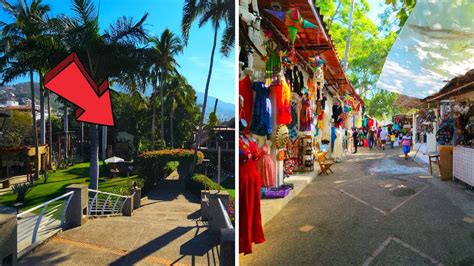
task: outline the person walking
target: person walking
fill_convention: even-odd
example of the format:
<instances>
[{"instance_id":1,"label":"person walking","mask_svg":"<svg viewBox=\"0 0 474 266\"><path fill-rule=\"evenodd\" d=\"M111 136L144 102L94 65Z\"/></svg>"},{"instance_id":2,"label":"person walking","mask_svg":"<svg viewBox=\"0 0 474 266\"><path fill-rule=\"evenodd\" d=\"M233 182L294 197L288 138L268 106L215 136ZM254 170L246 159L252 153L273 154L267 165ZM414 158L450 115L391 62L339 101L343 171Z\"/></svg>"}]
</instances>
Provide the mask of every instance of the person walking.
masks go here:
<instances>
[{"instance_id":1,"label":"person walking","mask_svg":"<svg viewBox=\"0 0 474 266\"><path fill-rule=\"evenodd\" d=\"M357 128L354 128L352 133L352 137L353 141L354 150L353 154L356 154L357 153L357 149L359 142L359 134Z\"/></svg>"},{"instance_id":2,"label":"person walking","mask_svg":"<svg viewBox=\"0 0 474 266\"><path fill-rule=\"evenodd\" d=\"M381 146L382 150L385 150L385 145L387 141L388 137L388 133L386 129L384 129L380 134Z\"/></svg>"},{"instance_id":3,"label":"person walking","mask_svg":"<svg viewBox=\"0 0 474 266\"><path fill-rule=\"evenodd\" d=\"M368 137L368 142L369 148L371 151L374 145L375 139L374 140L375 132L375 131L372 127L370 130L369 128Z\"/></svg>"},{"instance_id":4,"label":"person walking","mask_svg":"<svg viewBox=\"0 0 474 266\"><path fill-rule=\"evenodd\" d=\"M402 137L402 149L405 156L405 160L409 159L408 158L408 153L410 152L411 144L412 146L412 141L411 132L407 132L405 136Z\"/></svg>"},{"instance_id":5,"label":"person walking","mask_svg":"<svg viewBox=\"0 0 474 266\"><path fill-rule=\"evenodd\" d=\"M377 129L376 144L378 148L382 148L382 143L381 138L382 128L379 126Z\"/></svg>"}]
</instances>

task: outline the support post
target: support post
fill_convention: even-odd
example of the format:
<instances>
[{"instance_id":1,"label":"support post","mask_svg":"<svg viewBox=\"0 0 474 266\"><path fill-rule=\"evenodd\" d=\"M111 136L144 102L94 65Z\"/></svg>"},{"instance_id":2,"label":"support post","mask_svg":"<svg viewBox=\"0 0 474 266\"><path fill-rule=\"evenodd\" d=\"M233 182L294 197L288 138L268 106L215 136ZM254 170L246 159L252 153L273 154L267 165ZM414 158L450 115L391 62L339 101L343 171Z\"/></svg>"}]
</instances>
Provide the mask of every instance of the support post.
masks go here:
<instances>
[{"instance_id":1,"label":"support post","mask_svg":"<svg viewBox=\"0 0 474 266\"><path fill-rule=\"evenodd\" d=\"M72 196L67 209L66 214L66 227L69 228L77 227L83 225L87 220L85 216L87 214L88 202L88 186L85 184L73 184L66 187L66 193L72 191L74 192L73 196Z\"/></svg>"},{"instance_id":2,"label":"support post","mask_svg":"<svg viewBox=\"0 0 474 266\"><path fill-rule=\"evenodd\" d=\"M124 206L123 207L122 212L124 216L132 216L133 210L133 197L127 197L125 200Z\"/></svg>"},{"instance_id":3,"label":"support post","mask_svg":"<svg viewBox=\"0 0 474 266\"><path fill-rule=\"evenodd\" d=\"M141 207L141 188L132 188L133 202L133 209L137 209Z\"/></svg>"},{"instance_id":4,"label":"support post","mask_svg":"<svg viewBox=\"0 0 474 266\"><path fill-rule=\"evenodd\" d=\"M17 221L16 210L13 208L1 206L0 207L0 265L17 265Z\"/></svg>"}]
</instances>

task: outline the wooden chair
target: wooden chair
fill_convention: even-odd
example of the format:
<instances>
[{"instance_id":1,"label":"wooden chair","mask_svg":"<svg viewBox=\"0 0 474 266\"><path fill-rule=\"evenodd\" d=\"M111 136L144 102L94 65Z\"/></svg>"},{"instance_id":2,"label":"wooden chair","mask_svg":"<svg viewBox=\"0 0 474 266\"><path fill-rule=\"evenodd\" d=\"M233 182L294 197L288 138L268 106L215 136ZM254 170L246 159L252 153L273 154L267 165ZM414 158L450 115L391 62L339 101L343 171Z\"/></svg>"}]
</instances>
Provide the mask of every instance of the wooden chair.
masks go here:
<instances>
[{"instance_id":1,"label":"wooden chair","mask_svg":"<svg viewBox=\"0 0 474 266\"><path fill-rule=\"evenodd\" d=\"M440 155L437 153L430 153L432 154L428 154L429 160L430 175L432 175L432 163L436 162L439 166L439 161Z\"/></svg>"},{"instance_id":2,"label":"wooden chair","mask_svg":"<svg viewBox=\"0 0 474 266\"><path fill-rule=\"evenodd\" d=\"M335 162L332 160L328 160L326 157L327 152L320 152L316 153L316 158L319 164L320 168L320 172L318 175L326 174L329 175L329 173L327 172L333 173L332 169L331 171L331 167Z\"/></svg>"}]
</instances>

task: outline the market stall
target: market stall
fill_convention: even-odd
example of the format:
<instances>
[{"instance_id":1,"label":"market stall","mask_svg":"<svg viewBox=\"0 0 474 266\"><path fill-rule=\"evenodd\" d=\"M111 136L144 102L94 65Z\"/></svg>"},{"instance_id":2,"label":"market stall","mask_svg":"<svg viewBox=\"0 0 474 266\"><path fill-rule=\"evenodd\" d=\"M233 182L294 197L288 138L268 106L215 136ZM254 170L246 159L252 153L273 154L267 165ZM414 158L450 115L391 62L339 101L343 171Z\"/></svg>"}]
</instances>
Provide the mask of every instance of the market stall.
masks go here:
<instances>
[{"instance_id":1,"label":"market stall","mask_svg":"<svg viewBox=\"0 0 474 266\"><path fill-rule=\"evenodd\" d=\"M437 143L440 147L441 158L440 165L441 174L443 179L447 179L456 178L474 187L474 85L474 70L470 70L464 75L458 76L447 83L439 92L424 99L423 101L437 106L436 113L438 126L435 131Z\"/></svg>"},{"instance_id":2,"label":"market stall","mask_svg":"<svg viewBox=\"0 0 474 266\"><path fill-rule=\"evenodd\" d=\"M265 0L253 1L240 1L240 75L239 92L240 96L239 115L241 122L240 147L240 187L241 225L246 236L241 236L240 252L247 254L251 252L252 243L259 243L265 240L260 233L260 198L276 198L285 197L291 191L292 185L284 180L297 172L320 172L317 153L324 152L325 158L343 162L344 152L348 149L346 144L356 120L364 114L364 103L349 82L340 63L338 55L323 23L313 4L300 0L282 3ZM259 181L249 185L250 179Z\"/></svg>"}]
</instances>

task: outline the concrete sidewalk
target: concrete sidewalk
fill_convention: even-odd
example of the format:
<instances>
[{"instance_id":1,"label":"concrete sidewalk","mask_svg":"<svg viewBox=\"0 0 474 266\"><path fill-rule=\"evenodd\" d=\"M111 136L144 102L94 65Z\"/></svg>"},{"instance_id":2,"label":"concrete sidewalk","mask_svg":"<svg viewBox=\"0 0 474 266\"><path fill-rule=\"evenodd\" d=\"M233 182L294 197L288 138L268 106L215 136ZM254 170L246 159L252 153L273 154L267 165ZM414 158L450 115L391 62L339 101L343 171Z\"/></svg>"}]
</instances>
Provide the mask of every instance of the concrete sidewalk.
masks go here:
<instances>
[{"instance_id":1,"label":"concrete sidewalk","mask_svg":"<svg viewBox=\"0 0 474 266\"><path fill-rule=\"evenodd\" d=\"M215 265L219 263L218 236L209 235L205 222L200 221L200 208L199 199L186 191L174 181L169 181L160 185L158 189L149 195L141 208L136 210L131 218L122 216L117 217L101 218L90 220L83 226L63 232L22 259L19 264L26 265L49 265L53 264L74 265L129 265L133 264L144 265L168 264L183 265Z\"/></svg>"},{"instance_id":2,"label":"concrete sidewalk","mask_svg":"<svg viewBox=\"0 0 474 266\"><path fill-rule=\"evenodd\" d=\"M426 168L410 160L404 160L400 149L389 149L385 151L361 149L358 154L347 156L347 160L334 166L334 175L318 176L265 225L264 231L267 242L253 246L254 253L246 256L240 256L240 264L245 265L414 265L474 265L474 191L468 189L459 182L443 182L429 174Z\"/></svg>"}]
</instances>

